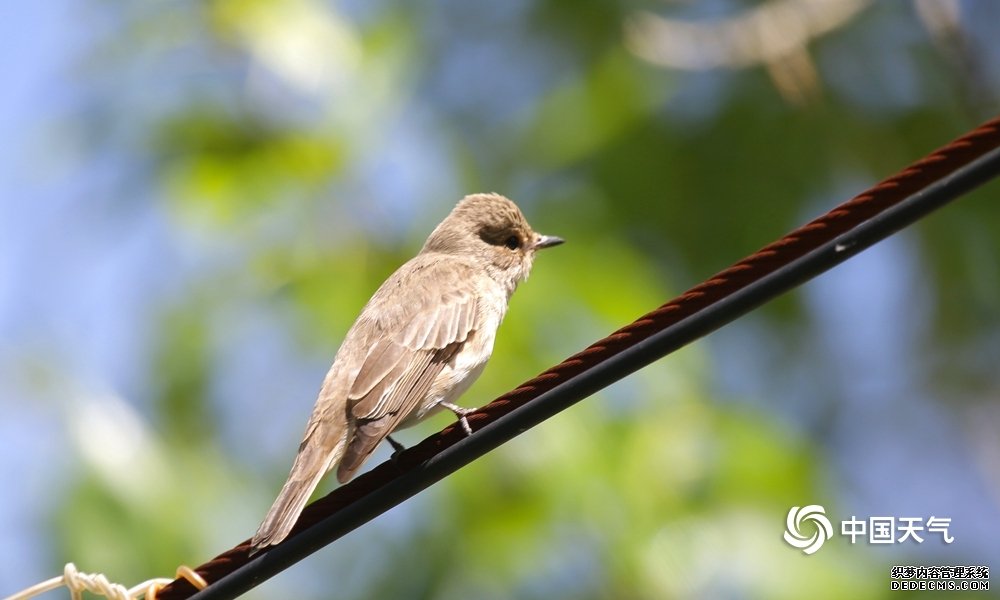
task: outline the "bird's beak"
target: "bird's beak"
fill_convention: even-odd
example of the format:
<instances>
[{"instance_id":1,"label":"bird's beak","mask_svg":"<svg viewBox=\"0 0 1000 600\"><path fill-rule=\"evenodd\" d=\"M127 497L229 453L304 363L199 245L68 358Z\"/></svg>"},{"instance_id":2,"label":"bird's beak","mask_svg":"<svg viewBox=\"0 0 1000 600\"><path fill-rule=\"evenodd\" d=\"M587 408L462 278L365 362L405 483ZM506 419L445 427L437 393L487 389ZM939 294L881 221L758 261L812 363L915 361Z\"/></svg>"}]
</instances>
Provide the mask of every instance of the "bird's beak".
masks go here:
<instances>
[{"instance_id":1,"label":"bird's beak","mask_svg":"<svg viewBox=\"0 0 1000 600\"><path fill-rule=\"evenodd\" d=\"M534 244L534 249L539 249L546 248L559 245L565 242L561 237L543 235L538 238Z\"/></svg>"}]
</instances>

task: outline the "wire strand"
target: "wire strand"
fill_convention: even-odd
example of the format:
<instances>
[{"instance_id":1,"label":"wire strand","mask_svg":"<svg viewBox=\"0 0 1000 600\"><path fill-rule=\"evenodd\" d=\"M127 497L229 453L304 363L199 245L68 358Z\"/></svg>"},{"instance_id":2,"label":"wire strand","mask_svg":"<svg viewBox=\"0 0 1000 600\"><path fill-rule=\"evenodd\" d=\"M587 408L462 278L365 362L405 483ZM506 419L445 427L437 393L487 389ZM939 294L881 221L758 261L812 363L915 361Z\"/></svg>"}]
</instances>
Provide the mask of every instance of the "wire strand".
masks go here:
<instances>
[{"instance_id":1,"label":"wire strand","mask_svg":"<svg viewBox=\"0 0 1000 600\"><path fill-rule=\"evenodd\" d=\"M65 564L62 576L51 578L5 598L4 600L27 600L64 586L69 589L72 600L82 600L84 592L106 597L110 600L135 600L141 598L148 600L156 600L157 591L164 586L176 581L168 578L154 578L127 589L123 585L110 581L103 573L90 573L80 572L73 562ZM198 590L208 586L204 579L188 566L182 565L176 569L176 577L187 581Z\"/></svg>"},{"instance_id":2,"label":"wire strand","mask_svg":"<svg viewBox=\"0 0 1000 600\"><path fill-rule=\"evenodd\" d=\"M458 425L451 425L308 506L286 542L249 558L249 539L196 569L211 584L199 593L183 579L160 590L159 600L217 600L236 597L493 449L571 405L834 266L1000 174L1000 118L995 118L714 276L502 396L467 418L476 433L467 437Z\"/></svg>"}]
</instances>

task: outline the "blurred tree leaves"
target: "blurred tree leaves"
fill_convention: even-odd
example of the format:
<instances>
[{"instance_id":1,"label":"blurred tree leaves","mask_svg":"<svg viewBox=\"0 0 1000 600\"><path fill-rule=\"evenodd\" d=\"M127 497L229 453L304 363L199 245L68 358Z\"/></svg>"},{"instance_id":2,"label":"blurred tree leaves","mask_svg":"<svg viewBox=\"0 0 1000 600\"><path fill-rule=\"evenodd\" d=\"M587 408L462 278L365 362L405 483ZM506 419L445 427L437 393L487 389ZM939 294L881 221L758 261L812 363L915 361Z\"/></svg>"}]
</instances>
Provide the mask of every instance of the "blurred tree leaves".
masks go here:
<instances>
[{"instance_id":1,"label":"blurred tree leaves","mask_svg":"<svg viewBox=\"0 0 1000 600\"><path fill-rule=\"evenodd\" d=\"M220 110L196 107L190 111L165 120L160 127L161 136L154 143L163 171L167 192L183 212L224 225L233 221L243 214L259 212L262 204L285 201L299 197L311 197L342 167L342 151L329 136L285 129L248 116L240 118Z\"/></svg>"},{"instance_id":2,"label":"blurred tree leaves","mask_svg":"<svg viewBox=\"0 0 1000 600\"><path fill-rule=\"evenodd\" d=\"M170 573L176 563L195 564L252 533L283 473L259 473L258 438L242 439L247 455L227 456L215 439L226 434L224 403L250 414L261 430L277 427L279 412L295 413L295 426L283 430L290 460L313 398L219 398L216 368L240 337L220 324L240 309L261 320L279 318L288 342L315 361L314 388L343 333L379 282L418 248L423 234L385 221L423 212L435 223L458 197L433 199L385 181L385 153L414 161L432 152L447 156L447 165L432 174L447 189L502 191L516 197L537 229L567 238L568 245L541 256L530 279L514 297L490 366L462 402L480 405L843 199L845 184L853 193L952 138L973 121L964 105L932 90L955 77L926 36L895 35L898 27L920 29L907 5L882 6L812 45L822 86L810 105L788 105L763 68L687 75L643 64L623 47L622 22L633 7L600 1L521 3L473 10L451 3L324 3L307 0L219 0L180 6L171 26L192 52L167 72L190 88L141 135L158 203L185 217L172 223L205 266L165 299L151 338L150 451L162 466L153 496L128 499L96 472L82 469L54 523L60 553L128 582ZM720 400L711 373L724 368L700 344L669 357L527 434L248 597L463 598L529 598L802 597L884 597L886 576L864 551L837 544L808 560L779 542L786 509L822 492L831 473L825 454L807 434L739 398ZM968 351L968 332L985 323L995 332L1000 217L993 190L981 192L919 227L928 278L939 283L935 322L947 344ZM843 83L842 73L866 72L868 57L852 52L853 41L873 34L885 35L886 61L900 60L921 96L888 107ZM523 94L508 120L467 99ZM427 122L414 146L396 146L395 120ZM766 314L805 328L795 300L788 299ZM144 45L155 28L142 19L131 23L129 44ZM549 49L529 65L510 59L528 43ZM277 367L262 376L293 388L294 373ZM536 74L524 90L505 87L522 69ZM149 58L138 53L114 60L140 72ZM485 66L459 60L475 50L488 57ZM441 416L403 439L427 433L445 422ZM210 242L183 236L208 224ZM791 362L797 345L777 342Z\"/></svg>"},{"instance_id":3,"label":"blurred tree leaves","mask_svg":"<svg viewBox=\"0 0 1000 600\"><path fill-rule=\"evenodd\" d=\"M206 325L198 319L202 316L199 312L189 309L165 316L160 347L154 358L156 366L152 380L153 388L160 393L156 401L157 414L164 420L159 426L160 430L178 437L178 445L210 439L215 435L214 420L205 400L210 383L213 362Z\"/></svg>"}]
</instances>

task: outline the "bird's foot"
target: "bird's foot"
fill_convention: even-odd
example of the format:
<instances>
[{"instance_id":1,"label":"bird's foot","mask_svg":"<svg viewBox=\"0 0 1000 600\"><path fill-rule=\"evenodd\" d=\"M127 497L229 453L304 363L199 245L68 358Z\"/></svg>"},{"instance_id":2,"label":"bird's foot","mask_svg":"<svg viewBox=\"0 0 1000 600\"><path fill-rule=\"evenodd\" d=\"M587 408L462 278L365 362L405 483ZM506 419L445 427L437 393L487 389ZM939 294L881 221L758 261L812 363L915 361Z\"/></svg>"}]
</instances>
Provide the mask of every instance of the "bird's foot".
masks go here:
<instances>
[{"instance_id":1,"label":"bird's foot","mask_svg":"<svg viewBox=\"0 0 1000 600\"><path fill-rule=\"evenodd\" d=\"M386 439L390 444L394 450L390 458L394 462L400 453L406 450L406 447L402 444L393 439L391 436L387 436Z\"/></svg>"},{"instance_id":2,"label":"bird's foot","mask_svg":"<svg viewBox=\"0 0 1000 600\"><path fill-rule=\"evenodd\" d=\"M448 402L441 402L439 405L453 412L459 420L466 435L471 435L473 432L471 427L467 419L467 415L475 412L478 408L464 408Z\"/></svg>"}]
</instances>

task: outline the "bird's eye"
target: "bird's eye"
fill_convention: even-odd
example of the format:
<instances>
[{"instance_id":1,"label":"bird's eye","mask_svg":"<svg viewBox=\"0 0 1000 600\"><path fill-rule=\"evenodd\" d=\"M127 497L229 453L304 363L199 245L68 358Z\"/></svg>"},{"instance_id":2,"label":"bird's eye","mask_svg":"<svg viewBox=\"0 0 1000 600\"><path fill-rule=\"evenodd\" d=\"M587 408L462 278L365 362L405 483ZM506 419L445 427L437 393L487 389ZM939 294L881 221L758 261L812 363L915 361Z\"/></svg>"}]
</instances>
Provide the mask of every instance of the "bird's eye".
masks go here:
<instances>
[{"instance_id":1,"label":"bird's eye","mask_svg":"<svg viewBox=\"0 0 1000 600\"><path fill-rule=\"evenodd\" d=\"M516 236L512 235L505 240L504 244L507 248L511 250L515 250L519 248L521 244L520 239Z\"/></svg>"}]
</instances>

